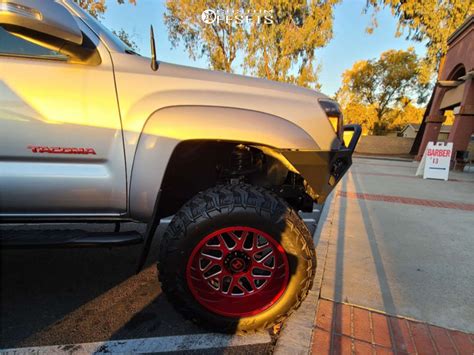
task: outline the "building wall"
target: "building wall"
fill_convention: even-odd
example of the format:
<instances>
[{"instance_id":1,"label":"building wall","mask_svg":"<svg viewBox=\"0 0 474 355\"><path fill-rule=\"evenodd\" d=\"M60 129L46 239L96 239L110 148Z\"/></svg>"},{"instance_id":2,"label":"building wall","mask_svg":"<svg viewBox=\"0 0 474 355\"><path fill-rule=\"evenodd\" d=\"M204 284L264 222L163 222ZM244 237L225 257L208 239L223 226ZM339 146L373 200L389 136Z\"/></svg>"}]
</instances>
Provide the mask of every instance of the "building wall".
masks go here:
<instances>
[{"instance_id":1,"label":"building wall","mask_svg":"<svg viewBox=\"0 0 474 355\"><path fill-rule=\"evenodd\" d=\"M394 137L386 136L362 136L356 148L355 153L363 155L371 155L394 156L410 157L409 153L415 138ZM468 148L469 154L469 158L474 162L474 140L471 140ZM447 137L443 140L446 141Z\"/></svg>"},{"instance_id":2,"label":"building wall","mask_svg":"<svg viewBox=\"0 0 474 355\"><path fill-rule=\"evenodd\" d=\"M355 152L359 154L378 155L408 155L413 144L415 138L410 138L387 136L362 136L356 148Z\"/></svg>"},{"instance_id":3,"label":"building wall","mask_svg":"<svg viewBox=\"0 0 474 355\"><path fill-rule=\"evenodd\" d=\"M439 74L439 80L451 80L456 79L461 75L474 69L474 37L474 17L472 14L467 20L450 38L448 42L449 48ZM438 136L442 123L444 120L443 110L440 109L443 98L447 88L437 86L435 89L430 110L425 120L426 126L416 159L420 160L426 146L429 141L439 140ZM472 79L465 80L465 90L460 109L460 116L464 121L457 120L458 124L453 127L453 131L450 140L454 141L455 149L465 149L466 135L470 135L469 128L465 130L468 125L464 116L472 115L474 108L471 91L474 90Z\"/></svg>"}]
</instances>

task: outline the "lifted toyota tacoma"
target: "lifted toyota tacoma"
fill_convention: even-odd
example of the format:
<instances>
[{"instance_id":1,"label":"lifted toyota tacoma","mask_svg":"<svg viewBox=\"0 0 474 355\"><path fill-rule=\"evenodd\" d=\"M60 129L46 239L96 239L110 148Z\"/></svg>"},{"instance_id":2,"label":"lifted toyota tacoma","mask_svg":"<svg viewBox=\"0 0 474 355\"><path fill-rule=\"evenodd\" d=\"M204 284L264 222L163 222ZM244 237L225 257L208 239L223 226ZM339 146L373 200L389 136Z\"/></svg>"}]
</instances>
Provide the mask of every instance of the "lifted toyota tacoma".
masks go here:
<instances>
[{"instance_id":1,"label":"lifted toyota tacoma","mask_svg":"<svg viewBox=\"0 0 474 355\"><path fill-rule=\"evenodd\" d=\"M2 230L1 247L59 247L144 244L137 269L142 269L160 218L174 216L160 243L158 266L162 288L170 301L186 317L214 330L241 333L266 329L282 321L299 306L311 287L316 266L315 252L311 234L299 216L298 211L312 211L314 201L321 204L351 165L351 157L360 135L360 127L356 125L343 126L341 112L336 102L318 92L288 84L171 64L155 60L153 36L151 60L135 53L71 0L46 1L11 0L0 2L0 217L2 223L116 222L116 231L109 233L93 233L80 230L27 232ZM146 233L120 232L121 222L147 222ZM349 142L344 143L344 135L353 135Z\"/></svg>"}]
</instances>

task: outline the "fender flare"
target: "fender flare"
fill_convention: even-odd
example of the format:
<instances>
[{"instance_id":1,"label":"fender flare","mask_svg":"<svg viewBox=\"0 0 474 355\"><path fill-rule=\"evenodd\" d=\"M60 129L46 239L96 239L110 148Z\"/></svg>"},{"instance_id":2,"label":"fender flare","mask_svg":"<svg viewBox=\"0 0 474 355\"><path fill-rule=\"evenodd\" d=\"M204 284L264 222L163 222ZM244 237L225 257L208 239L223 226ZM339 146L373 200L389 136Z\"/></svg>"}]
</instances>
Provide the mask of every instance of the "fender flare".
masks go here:
<instances>
[{"instance_id":1,"label":"fender flare","mask_svg":"<svg viewBox=\"0 0 474 355\"><path fill-rule=\"evenodd\" d=\"M302 128L283 118L263 112L228 107L212 106L175 106L163 108L154 112L147 120L140 135L135 154L131 174L129 194L129 209L131 217L136 220L145 221L151 220L158 195L169 160L174 150L179 143L188 140L204 140L227 141L258 145L287 150L318 150L319 146Z\"/></svg>"}]
</instances>

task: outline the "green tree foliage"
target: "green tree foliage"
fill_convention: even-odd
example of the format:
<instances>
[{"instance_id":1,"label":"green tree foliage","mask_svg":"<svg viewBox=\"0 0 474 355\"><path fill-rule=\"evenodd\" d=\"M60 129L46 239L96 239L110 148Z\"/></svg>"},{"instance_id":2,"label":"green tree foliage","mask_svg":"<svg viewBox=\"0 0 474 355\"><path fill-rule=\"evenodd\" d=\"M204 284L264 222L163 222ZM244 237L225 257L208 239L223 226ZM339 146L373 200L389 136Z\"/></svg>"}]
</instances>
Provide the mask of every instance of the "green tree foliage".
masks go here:
<instances>
[{"instance_id":1,"label":"green tree foliage","mask_svg":"<svg viewBox=\"0 0 474 355\"><path fill-rule=\"evenodd\" d=\"M362 124L366 133L381 134L390 129L394 129L399 125L404 125L403 115L411 117L410 119L417 120L422 117L411 101L416 99L417 105L425 102L429 88L427 84L421 83L419 78L421 62L411 47L408 51L398 50L390 50L382 53L379 59L364 60L356 62L351 69L347 70L343 73L343 83L336 95L343 108L345 119L350 122Z\"/></svg>"},{"instance_id":2,"label":"green tree foliage","mask_svg":"<svg viewBox=\"0 0 474 355\"><path fill-rule=\"evenodd\" d=\"M186 48L191 59L200 58L204 56L208 58L210 67L216 70L223 70L229 72L233 71L232 64L236 57L238 50L242 48L244 43L245 31L244 26L238 25L234 22L216 21L211 24L207 24L202 20L201 15L204 11L210 9L222 11L239 12L241 8L248 6L248 1L242 0L228 0L168 0L166 3L166 11L164 15L164 21L168 29L169 39L174 47L178 46L182 40Z\"/></svg>"},{"instance_id":3,"label":"green tree foliage","mask_svg":"<svg viewBox=\"0 0 474 355\"><path fill-rule=\"evenodd\" d=\"M447 39L474 11L474 2L471 0L367 0L367 9L372 8L377 12L382 7L387 6L391 9L392 13L398 20L397 37L407 32L407 39L415 40L420 42L427 41L427 54L424 65L424 75L423 80L428 81L439 65L441 57L447 52Z\"/></svg>"},{"instance_id":4,"label":"green tree foliage","mask_svg":"<svg viewBox=\"0 0 474 355\"><path fill-rule=\"evenodd\" d=\"M191 0L167 0L167 8L164 18L172 45L177 47L182 41L192 59L207 57L211 68L231 72L235 71L234 61L238 52L242 52L243 70L257 76L279 81L296 83L303 86L313 87L317 86L317 66L315 62L315 49L325 46L332 37L333 6L341 0L310 0L280 0L276 1L264 0ZM201 18L202 12L208 9L218 10L236 14L271 14L272 23L256 20L254 15L251 21L216 21L208 25Z\"/></svg>"},{"instance_id":5,"label":"green tree foliage","mask_svg":"<svg viewBox=\"0 0 474 355\"><path fill-rule=\"evenodd\" d=\"M136 43L132 38L132 36L127 33L122 27L121 29L117 31L115 30L112 31L115 35L121 39L128 47L134 51L138 51L138 47Z\"/></svg>"},{"instance_id":6,"label":"green tree foliage","mask_svg":"<svg viewBox=\"0 0 474 355\"><path fill-rule=\"evenodd\" d=\"M333 7L341 0L312 1L300 0L296 1L292 0L275 1L271 0L256 0L252 2L256 10L272 10L274 23L270 25L260 22L253 22L248 30L246 38L246 54L244 67L256 76L278 81L289 82L308 87L317 87L317 73L318 67L315 63L315 49L323 47L332 39Z\"/></svg>"}]
</instances>

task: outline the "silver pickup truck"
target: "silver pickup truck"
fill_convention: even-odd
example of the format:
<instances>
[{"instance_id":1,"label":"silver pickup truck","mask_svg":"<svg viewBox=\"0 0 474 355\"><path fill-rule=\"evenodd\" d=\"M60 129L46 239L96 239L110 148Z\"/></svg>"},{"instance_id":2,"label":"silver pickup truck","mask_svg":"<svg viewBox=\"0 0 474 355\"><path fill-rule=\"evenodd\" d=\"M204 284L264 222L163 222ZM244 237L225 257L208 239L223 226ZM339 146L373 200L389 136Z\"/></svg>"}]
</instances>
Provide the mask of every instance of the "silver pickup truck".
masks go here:
<instances>
[{"instance_id":1,"label":"silver pickup truck","mask_svg":"<svg viewBox=\"0 0 474 355\"><path fill-rule=\"evenodd\" d=\"M143 266L159 221L165 216L174 216L161 241L158 265L162 288L170 300L186 317L214 330L241 333L266 329L283 320L301 303L311 286L316 266L312 236L299 216L298 211L312 211L313 203L322 203L351 165L351 157L360 135L360 126L343 124L339 105L321 93L288 84L158 62L153 49L152 59L139 56L71 0L0 0L0 219L2 223L110 222L117 224L114 233L93 233L81 230L1 231L1 247L64 247L144 244L137 269ZM146 233L120 231L121 222L147 222ZM353 135L344 145L343 135Z\"/></svg>"}]
</instances>

